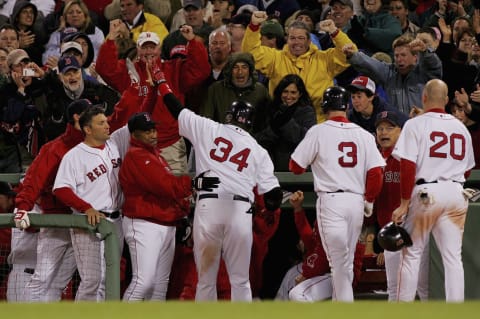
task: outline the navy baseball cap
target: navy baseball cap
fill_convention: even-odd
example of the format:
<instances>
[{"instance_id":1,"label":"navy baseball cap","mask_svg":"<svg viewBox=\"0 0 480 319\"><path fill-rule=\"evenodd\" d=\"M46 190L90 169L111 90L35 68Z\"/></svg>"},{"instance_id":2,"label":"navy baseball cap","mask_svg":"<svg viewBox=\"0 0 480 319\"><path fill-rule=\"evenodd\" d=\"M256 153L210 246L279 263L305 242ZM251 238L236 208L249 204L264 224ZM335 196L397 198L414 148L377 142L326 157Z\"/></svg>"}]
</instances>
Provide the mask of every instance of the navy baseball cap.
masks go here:
<instances>
[{"instance_id":1,"label":"navy baseball cap","mask_svg":"<svg viewBox=\"0 0 480 319\"><path fill-rule=\"evenodd\" d=\"M78 61L75 57L69 56L63 56L59 59L58 63L58 67L59 71L63 74L72 69L80 69L81 67Z\"/></svg>"},{"instance_id":2,"label":"navy baseball cap","mask_svg":"<svg viewBox=\"0 0 480 319\"><path fill-rule=\"evenodd\" d=\"M157 123L153 121L150 114L146 112L141 112L135 114L131 116L128 122L128 128L130 133L131 133L137 130L143 131L147 131L153 129L157 124Z\"/></svg>"},{"instance_id":3,"label":"navy baseball cap","mask_svg":"<svg viewBox=\"0 0 480 319\"><path fill-rule=\"evenodd\" d=\"M79 99L72 102L67 106L66 113L67 117L67 121L71 122L73 119L73 115L76 114L80 115L81 114L87 109L92 106L92 103L87 99Z\"/></svg>"},{"instance_id":4,"label":"navy baseball cap","mask_svg":"<svg viewBox=\"0 0 480 319\"><path fill-rule=\"evenodd\" d=\"M13 196L17 195L16 194L16 193L11 187L9 183L2 181L0 181L0 195Z\"/></svg>"},{"instance_id":5,"label":"navy baseball cap","mask_svg":"<svg viewBox=\"0 0 480 319\"><path fill-rule=\"evenodd\" d=\"M390 123L395 126L402 128L404 124L406 121L406 117L399 113L394 111L384 111L377 114L375 125L376 128L382 121L386 121Z\"/></svg>"}]
</instances>

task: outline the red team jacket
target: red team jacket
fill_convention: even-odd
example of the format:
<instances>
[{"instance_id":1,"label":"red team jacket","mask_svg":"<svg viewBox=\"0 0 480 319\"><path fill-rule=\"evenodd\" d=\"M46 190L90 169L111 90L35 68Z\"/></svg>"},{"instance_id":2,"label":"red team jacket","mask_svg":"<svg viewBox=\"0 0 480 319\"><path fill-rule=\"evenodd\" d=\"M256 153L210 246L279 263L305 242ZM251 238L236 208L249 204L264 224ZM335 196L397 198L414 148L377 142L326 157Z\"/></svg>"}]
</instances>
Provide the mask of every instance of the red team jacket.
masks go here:
<instances>
[{"instance_id":1,"label":"red team jacket","mask_svg":"<svg viewBox=\"0 0 480 319\"><path fill-rule=\"evenodd\" d=\"M185 176L177 177L172 174L166 162L160 155L158 149L132 138L130 142L130 147L124 158L119 174L119 178L125 199L122 210L124 215L133 218L141 218L165 225L174 225L175 221L186 216L189 211L189 202L185 200L191 193L191 180L189 176Z\"/></svg>"},{"instance_id":2,"label":"red team jacket","mask_svg":"<svg viewBox=\"0 0 480 319\"><path fill-rule=\"evenodd\" d=\"M200 85L210 74L210 66L206 49L202 43L196 40L190 40L187 45L187 59L176 59L158 62L170 87L177 98L183 103L185 94L193 87ZM111 40L106 40L100 48L96 64L96 70L104 80L116 90L122 92L129 88L131 84L131 79L128 73L125 60L118 60L115 42ZM158 127L158 147L163 148L173 144L180 138L178 131L178 122L172 116L164 104L162 98L158 99L151 97L150 103L145 105L144 111L151 113L154 121L161 123ZM152 91L151 94L157 94L156 90L152 90L150 86L146 81L148 77L145 63L141 61L134 62L135 68L140 77L139 90L139 101L141 101Z\"/></svg>"},{"instance_id":3,"label":"red team jacket","mask_svg":"<svg viewBox=\"0 0 480 319\"><path fill-rule=\"evenodd\" d=\"M29 211L33 209L35 202L37 202L45 214L71 214L71 209L55 197L52 192L52 188L54 183L58 168L63 157L68 151L79 143L83 141L84 137L82 132L74 128L71 124L67 124L66 131L60 136L46 144L41 148L39 153L28 169L25 178L21 183L18 193L15 200L15 207L24 210Z\"/></svg>"},{"instance_id":4,"label":"red team jacket","mask_svg":"<svg viewBox=\"0 0 480 319\"><path fill-rule=\"evenodd\" d=\"M400 162L391 156L393 148L382 150L382 154L386 162L386 165L384 169L384 176L382 189L374 204L374 214L376 217L380 228L384 226L391 221L392 213L400 204Z\"/></svg>"}]
</instances>

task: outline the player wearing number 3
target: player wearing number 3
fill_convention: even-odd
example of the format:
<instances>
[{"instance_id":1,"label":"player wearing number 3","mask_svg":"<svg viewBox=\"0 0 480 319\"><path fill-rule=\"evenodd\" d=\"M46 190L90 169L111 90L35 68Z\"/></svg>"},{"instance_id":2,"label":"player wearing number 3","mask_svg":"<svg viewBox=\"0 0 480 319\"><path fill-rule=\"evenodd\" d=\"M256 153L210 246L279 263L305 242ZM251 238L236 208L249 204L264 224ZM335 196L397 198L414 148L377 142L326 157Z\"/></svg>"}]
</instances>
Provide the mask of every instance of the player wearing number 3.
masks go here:
<instances>
[{"instance_id":1,"label":"player wearing number 3","mask_svg":"<svg viewBox=\"0 0 480 319\"><path fill-rule=\"evenodd\" d=\"M348 121L346 117L346 112L349 102L349 95L343 87L333 86L324 91L322 108L328 120L311 128L292 154L289 169L296 174L302 174L310 164L314 178L314 188L318 195L317 204L317 219L321 240L329 262L332 274L333 293L332 298L337 301L349 302L353 301L353 291L352 287L353 273L353 262L356 245L360 234L363 221L363 214L370 216L372 212L373 202L381 189L383 176L382 168L385 162L378 150L373 136L368 132L357 125Z\"/></svg>"},{"instance_id":2,"label":"player wearing number 3","mask_svg":"<svg viewBox=\"0 0 480 319\"><path fill-rule=\"evenodd\" d=\"M464 298L464 273L461 256L462 240L468 202L462 193L465 176L474 166L474 158L470 134L464 125L450 114L446 114L444 109L448 101L448 87L442 80L430 80L424 87L422 98L425 113L406 122L392 155L400 161L401 205L392 213L392 220L397 223L405 222L404 226L411 236L414 245L403 250L400 266L400 272L398 282L398 301L414 301L418 275L420 258L431 231L442 256L445 273L445 286L446 300L450 302L462 302Z\"/></svg>"},{"instance_id":3,"label":"player wearing number 3","mask_svg":"<svg viewBox=\"0 0 480 319\"><path fill-rule=\"evenodd\" d=\"M264 194L265 205L268 210L275 210L280 206L282 195L278 181L273 172L273 164L267 153L242 127L248 128L251 124L253 108L242 102L234 102L226 122L231 124L221 124L197 115L184 107L172 93L161 73L152 76L159 85L159 92L173 117L178 119L179 134L189 139L195 149L197 173L207 171L209 176L219 176L220 182L215 192L199 191L195 211L193 230L194 248L194 256L198 274L198 282L196 292L196 301L217 300L216 282L220 259L224 258L231 285L231 301L252 301L252 296L249 279L249 270L252 242L252 217L250 211L254 198L253 188L257 186L258 194Z\"/></svg>"}]
</instances>

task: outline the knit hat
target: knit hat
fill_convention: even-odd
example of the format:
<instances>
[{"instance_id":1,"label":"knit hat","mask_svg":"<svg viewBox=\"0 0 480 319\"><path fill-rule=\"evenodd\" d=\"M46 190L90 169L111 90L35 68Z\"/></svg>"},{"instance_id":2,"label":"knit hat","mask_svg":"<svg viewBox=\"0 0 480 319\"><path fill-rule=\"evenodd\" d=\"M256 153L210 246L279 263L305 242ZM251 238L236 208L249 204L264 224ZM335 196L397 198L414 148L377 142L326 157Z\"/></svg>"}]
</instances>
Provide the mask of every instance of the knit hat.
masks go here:
<instances>
[{"instance_id":1,"label":"knit hat","mask_svg":"<svg viewBox=\"0 0 480 319\"><path fill-rule=\"evenodd\" d=\"M274 37L284 37L285 35L284 30L281 24L274 20L266 20L261 26L260 31L261 35L263 35L269 37L273 36Z\"/></svg>"}]
</instances>

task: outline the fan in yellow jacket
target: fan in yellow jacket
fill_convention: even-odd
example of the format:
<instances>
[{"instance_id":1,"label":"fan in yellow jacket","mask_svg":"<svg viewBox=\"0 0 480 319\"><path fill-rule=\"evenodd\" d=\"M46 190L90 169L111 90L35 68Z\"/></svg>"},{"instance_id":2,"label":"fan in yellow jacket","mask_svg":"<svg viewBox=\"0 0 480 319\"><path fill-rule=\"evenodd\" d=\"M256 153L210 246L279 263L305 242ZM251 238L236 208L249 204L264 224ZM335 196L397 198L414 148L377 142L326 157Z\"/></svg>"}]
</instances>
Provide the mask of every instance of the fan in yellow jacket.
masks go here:
<instances>
[{"instance_id":1,"label":"fan in yellow jacket","mask_svg":"<svg viewBox=\"0 0 480 319\"><path fill-rule=\"evenodd\" d=\"M287 43L281 51L261 45L260 24L268 18L266 12L257 11L252 14L251 22L246 31L242 44L242 51L249 52L254 56L256 69L266 75L269 79L269 90L270 96L281 79L288 74L296 74L302 78L316 110L318 124L326 120L321 108L323 92L328 87L334 85L334 77L345 70L349 65L341 48L347 44L353 43L346 34L336 27L333 21L329 19L320 22L320 29L330 34L335 47L324 50L319 50L311 44L309 30L302 22L296 21L289 25Z\"/></svg>"}]
</instances>

